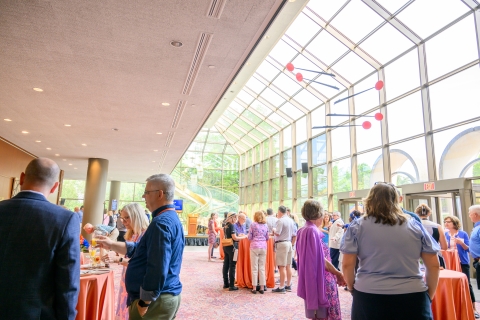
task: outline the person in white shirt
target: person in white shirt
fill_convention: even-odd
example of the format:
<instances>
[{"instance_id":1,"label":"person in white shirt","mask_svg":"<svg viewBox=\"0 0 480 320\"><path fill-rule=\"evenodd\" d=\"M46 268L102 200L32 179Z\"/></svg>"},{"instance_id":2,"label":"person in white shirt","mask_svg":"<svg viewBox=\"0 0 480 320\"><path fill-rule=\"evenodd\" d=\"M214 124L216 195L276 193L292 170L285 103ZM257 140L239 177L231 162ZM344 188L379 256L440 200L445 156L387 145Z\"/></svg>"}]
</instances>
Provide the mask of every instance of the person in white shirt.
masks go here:
<instances>
[{"instance_id":1,"label":"person in white shirt","mask_svg":"<svg viewBox=\"0 0 480 320\"><path fill-rule=\"evenodd\" d=\"M340 250L339 250L342 237L343 237L344 231L343 229L344 223L340 217L340 212L333 212L332 216L333 222L329 230L329 244L331 260L332 264L338 269L340 253Z\"/></svg>"}]
</instances>

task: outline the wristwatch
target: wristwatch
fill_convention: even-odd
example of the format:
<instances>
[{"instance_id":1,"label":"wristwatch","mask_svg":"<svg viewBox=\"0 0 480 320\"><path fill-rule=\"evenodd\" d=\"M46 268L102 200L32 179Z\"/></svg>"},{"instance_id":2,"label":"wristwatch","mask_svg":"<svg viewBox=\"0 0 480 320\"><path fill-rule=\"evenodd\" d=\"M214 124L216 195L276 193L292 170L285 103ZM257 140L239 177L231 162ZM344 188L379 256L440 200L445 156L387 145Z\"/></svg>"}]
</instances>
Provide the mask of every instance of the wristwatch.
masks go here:
<instances>
[{"instance_id":1,"label":"wristwatch","mask_svg":"<svg viewBox=\"0 0 480 320\"><path fill-rule=\"evenodd\" d=\"M140 299L138 303L139 306L143 308L148 307L149 307L150 304L146 304L143 300Z\"/></svg>"}]
</instances>

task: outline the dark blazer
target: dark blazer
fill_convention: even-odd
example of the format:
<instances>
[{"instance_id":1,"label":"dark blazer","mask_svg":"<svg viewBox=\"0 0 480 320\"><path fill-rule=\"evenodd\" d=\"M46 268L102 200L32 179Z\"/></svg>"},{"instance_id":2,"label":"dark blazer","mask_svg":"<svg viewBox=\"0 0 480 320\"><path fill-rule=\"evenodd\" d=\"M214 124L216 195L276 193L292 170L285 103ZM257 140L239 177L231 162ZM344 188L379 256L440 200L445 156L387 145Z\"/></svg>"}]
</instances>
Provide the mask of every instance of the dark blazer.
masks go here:
<instances>
[{"instance_id":1,"label":"dark blazer","mask_svg":"<svg viewBox=\"0 0 480 320\"><path fill-rule=\"evenodd\" d=\"M61 207L48 202L43 195L31 192L21 192L11 199L0 202L0 319L20 319L25 320L36 319L75 319L79 287L80 263L80 246L79 242L80 224L78 215Z\"/></svg>"}]
</instances>

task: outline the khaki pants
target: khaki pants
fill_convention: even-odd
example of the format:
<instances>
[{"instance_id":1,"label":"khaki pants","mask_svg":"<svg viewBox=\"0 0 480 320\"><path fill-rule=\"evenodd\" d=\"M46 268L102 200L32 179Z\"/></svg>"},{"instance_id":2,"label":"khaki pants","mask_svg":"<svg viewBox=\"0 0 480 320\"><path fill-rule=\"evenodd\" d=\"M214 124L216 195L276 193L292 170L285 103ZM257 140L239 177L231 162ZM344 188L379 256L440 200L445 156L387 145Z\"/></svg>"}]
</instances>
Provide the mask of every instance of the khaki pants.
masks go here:
<instances>
[{"instance_id":1,"label":"khaki pants","mask_svg":"<svg viewBox=\"0 0 480 320\"><path fill-rule=\"evenodd\" d=\"M252 272L252 285L254 290L258 283L262 290L266 283L265 273L266 253L266 249L250 249L251 268ZM257 281L259 277L259 282Z\"/></svg>"},{"instance_id":2,"label":"khaki pants","mask_svg":"<svg viewBox=\"0 0 480 320\"><path fill-rule=\"evenodd\" d=\"M114 228L110 234L109 233L108 238L115 242L116 242L119 234L119 232L117 228Z\"/></svg>"},{"instance_id":3,"label":"khaki pants","mask_svg":"<svg viewBox=\"0 0 480 320\"><path fill-rule=\"evenodd\" d=\"M175 296L171 294L161 294L156 301L152 301L147 311L147 312L143 318L139 315L138 311L137 306L139 299L136 300L128 307L129 311L129 320L168 320L175 319L177 313L180 305L181 299L181 295Z\"/></svg>"}]
</instances>

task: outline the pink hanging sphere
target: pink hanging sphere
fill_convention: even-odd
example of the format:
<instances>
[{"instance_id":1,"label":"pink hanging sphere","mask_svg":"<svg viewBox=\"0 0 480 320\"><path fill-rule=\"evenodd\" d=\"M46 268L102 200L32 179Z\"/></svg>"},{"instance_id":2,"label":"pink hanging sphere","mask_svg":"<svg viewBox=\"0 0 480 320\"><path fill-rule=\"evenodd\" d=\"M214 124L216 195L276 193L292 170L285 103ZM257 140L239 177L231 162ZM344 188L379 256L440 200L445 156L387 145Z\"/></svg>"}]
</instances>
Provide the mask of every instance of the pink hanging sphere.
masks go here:
<instances>
[{"instance_id":1,"label":"pink hanging sphere","mask_svg":"<svg viewBox=\"0 0 480 320\"><path fill-rule=\"evenodd\" d=\"M384 117L382 113L376 113L374 117L375 117L375 119L379 121L383 120Z\"/></svg>"},{"instance_id":2,"label":"pink hanging sphere","mask_svg":"<svg viewBox=\"0 0 480 320\"><path fill-rule=\"evenodd\" d=\"M384 82L380 80L381 81L378 81L375 85L375 89L377 90L381 90L383 88L384 84Z\"/></svg>"},{"instance_id":3,"label":"pink hanging sphere","mask_svg":"<svg viewBox=\"0 0 480 320\"><path fill-rule=\"evenodd\" d=\"M297 81L301 82L303 79L303 75L301 73L297 73L296 76Z\"/></svg>"},{"instance_id":4,"label":"pink hanging sphere","mask_svg":"<svg viewBox=\"0 0 480 320\"><path fill-rule=\"evenodd\" d=\"M362 123L362 127L365 129L367 129L367 130L371 128L371 123L368 121L366 121Z\"/></svg>"},{"instance_id":5,"label":"pink hanging sphere","mask_svg":"<svg viewBox=\"0 0 480 320\"><path fill-rule=\"evenodd\" d=\"M294 70L294 65L292 63L288 63L286 66L287 70L291 72Z\"/></svg>"}]
</instances>

